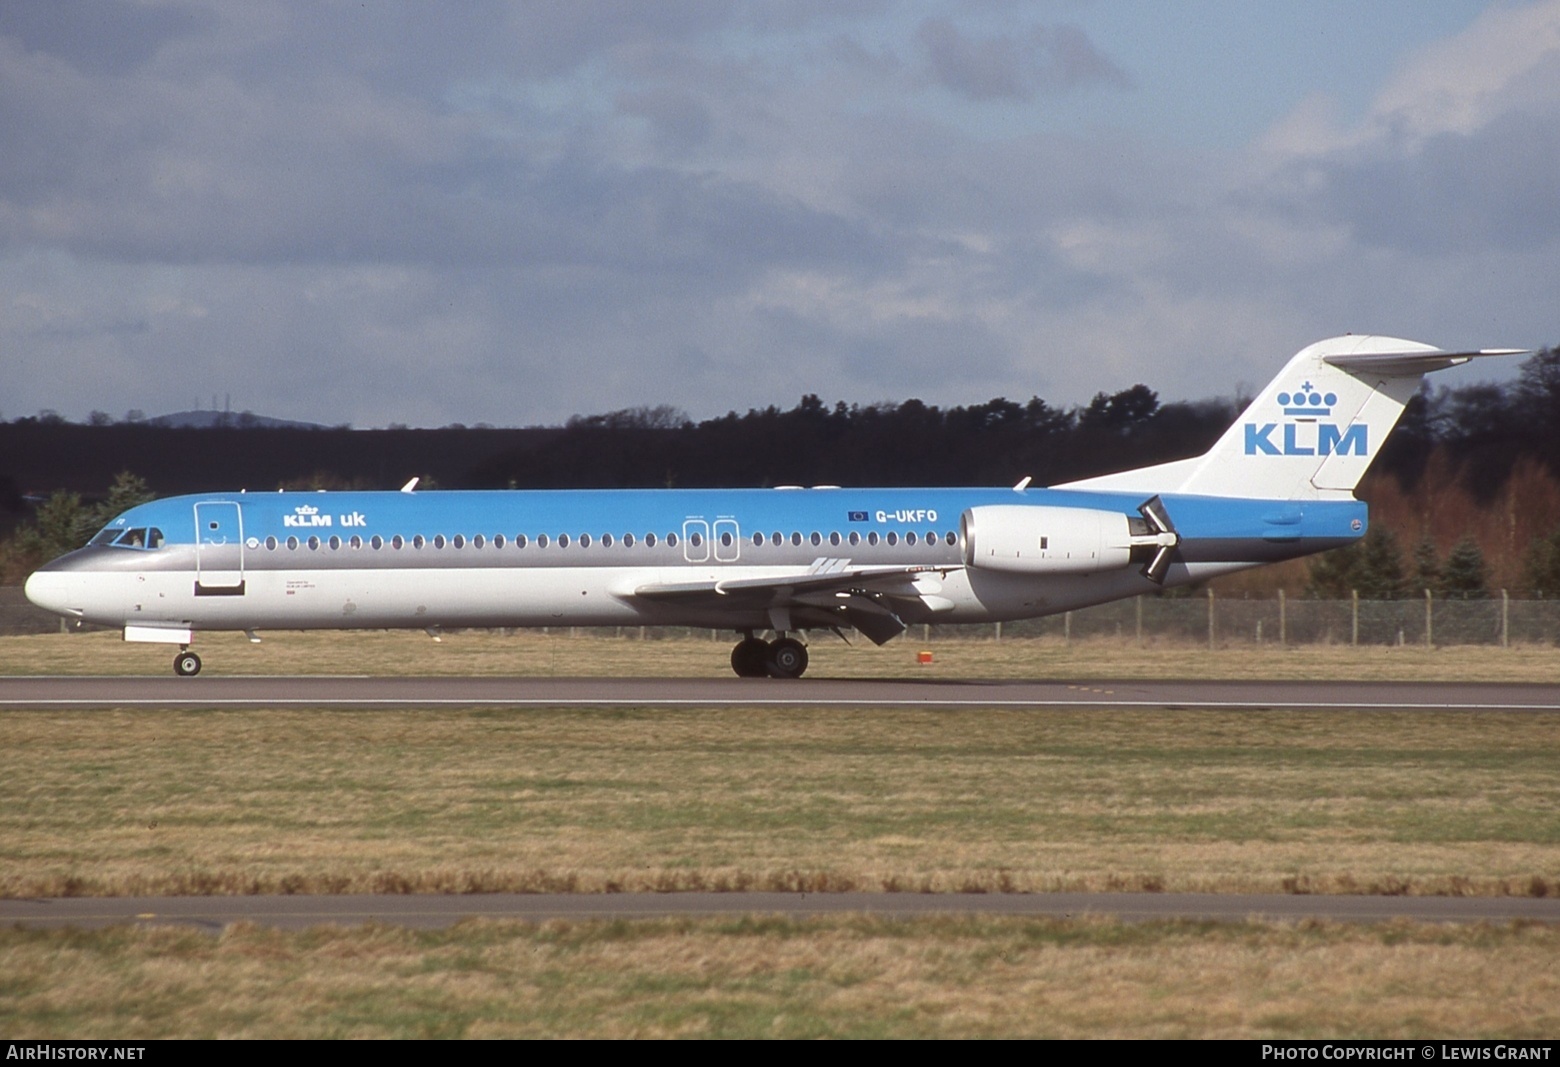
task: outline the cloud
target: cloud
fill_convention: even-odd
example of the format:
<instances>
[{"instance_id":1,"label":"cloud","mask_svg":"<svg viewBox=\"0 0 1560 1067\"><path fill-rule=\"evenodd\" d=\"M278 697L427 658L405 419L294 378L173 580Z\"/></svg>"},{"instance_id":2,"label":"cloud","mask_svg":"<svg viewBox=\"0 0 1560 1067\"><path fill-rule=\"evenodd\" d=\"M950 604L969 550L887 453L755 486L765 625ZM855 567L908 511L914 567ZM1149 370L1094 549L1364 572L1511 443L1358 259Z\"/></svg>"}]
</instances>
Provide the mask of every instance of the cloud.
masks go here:
<instances>
[{"instance_id":1,"label":"cloud","mask_svg":"<svg viewBox=\"0 0 1560 1067\"><path fill-rule=\"evenodd\" d=\"M229 391L242 408L321 421L526 424L651 403L672 403L698 416L818 395L867 402L917 395L934 404L1038 393L1063 404L1144 381L1167 398L1227 393L1307 342L1346 330L1384 330L1442 343L1543 343L1560 227L1547 179L1559 149L1560 68L1545 37L1559 2L1494 8L1462 33L1383 71L1373 106L1348 122L1319 94L1252 145L1214 148L1118 123L1146 94L1098 92L1164 76L1109 57L1128 44L1105 29L1029 25L1025 7L888 0L661 4L600 0L355 5L253 0L113 4L122 50L86 19L39 16L81 4L0 6L0 389L10 416L30 410L159 410Z\"/></svg>"},{"instance_id":2,"label":"cloud","mask_svg":"<svg viewBox=\"0 0 1560 1067\"><path fill-rule=\"evenodd\" d=\"M926 76L935 84L974 101L1028 100L1042 92L1060 92L1095 83L1130 88L1130 77L1096 49L1082 30L1072 26L1036 26L1019 35L1002 34L981 38L968 37L948 18L930 18L921 23L916 36L924 58Z\"/></svg>"},{"instance_id":3,"label":"cloud","mask_svg":"<svg viewBox=\"0 0 1560 1067\"><path fill-rule=\"evenodd\" d=\"M1554 161L1560 158L1560 0L1490 10L1463 32L1426 49L1406 62L1379 92L1365 115L1352 126L1340 125L1324 99L1313 99L1276 126L1262 144L1266 168L1257 195L1294 219L1347 227L1363 245L1406 253L1438 255L1495 251L1523 252L1560 245L1560 204L1553 192Z\"/></svg>"}]
</instances>

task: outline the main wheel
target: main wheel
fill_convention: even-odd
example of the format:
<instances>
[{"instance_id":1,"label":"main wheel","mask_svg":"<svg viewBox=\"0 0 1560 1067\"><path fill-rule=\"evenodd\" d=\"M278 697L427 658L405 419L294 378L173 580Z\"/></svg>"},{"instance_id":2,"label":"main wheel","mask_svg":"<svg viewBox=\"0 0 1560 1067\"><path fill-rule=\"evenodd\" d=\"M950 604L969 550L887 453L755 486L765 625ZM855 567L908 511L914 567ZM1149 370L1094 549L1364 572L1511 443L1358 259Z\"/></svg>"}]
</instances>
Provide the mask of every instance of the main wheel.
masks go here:
<instances>
[{"instance_id":1,"label":"main wheel","mask_svg":"<svg viewBox=\"0 0 1560 1067\"><path fill-rule=\"evenodd\" d=\"M738 642L734 647L731 654L731 667L739 677L765 677L768 673L769 643L759 638L750 637Z\"/></svg>"},{"instance_id":2,"label":"main wheel","mask_svg":"<svg viewBox=\"0 0 1560 1067\"><path fill-rule=\"evenodd\" d=\"M783 678L799 678L806 670L808 663L808 653L806 647L799 641L792 638L781 638L770 644L767 668L772 677Z\"/></svg>"},{"instance_id":3,"label":"main wheel","mask_svg":"<svg viewBox=\"0 0 1560 1067\"><path fill-rule=\"evenodd\" d=\"M202 665L200 657L192 652L185 651L180 653L175 657L174 664L175 673L180 676L193 676L199 673Z\"/></svg>"}]
</instances>

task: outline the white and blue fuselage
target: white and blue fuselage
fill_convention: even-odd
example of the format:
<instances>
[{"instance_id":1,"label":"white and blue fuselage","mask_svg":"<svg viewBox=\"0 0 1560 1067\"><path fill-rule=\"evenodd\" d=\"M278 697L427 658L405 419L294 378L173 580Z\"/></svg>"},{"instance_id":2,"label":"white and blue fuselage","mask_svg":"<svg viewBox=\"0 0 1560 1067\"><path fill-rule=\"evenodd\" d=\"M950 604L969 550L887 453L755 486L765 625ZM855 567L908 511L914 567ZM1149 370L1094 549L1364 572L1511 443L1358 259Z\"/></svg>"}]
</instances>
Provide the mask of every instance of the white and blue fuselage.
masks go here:
<instances>
[{"instance_id":1,"label":"white and blue fuselage","mask_svg":"<svg viewBox=\"0 0 1560 1067\"><path fill-rule=\"evenodd\" d=\"M1142 496L1057 490L829 489L745 490L355 492L197 495L155 501L124 512L90 545L48 565L29 580L28 596L54 610L101 625L210 629L671 624L741 630L806 628L800 622L775 626L776 594L732 600L722 583L803 580L838 571L889 574L918 590L901 604L902 621L985 622L1049 614L1159 588L1131 564L1131 552L1110 557L1097 551L1026 571L969 559L969 519L988 506L1119 514L1123 530L1137 515ZM1173 585L1346 544L1363 531L1367 508L1359 502L1285 502L1163 496L1181 539L1164 584ZM669 595L675 587L710 585L706 597ZM805 604L780 605L809 622L819 613Z\"/></svg>"}]
</instances>

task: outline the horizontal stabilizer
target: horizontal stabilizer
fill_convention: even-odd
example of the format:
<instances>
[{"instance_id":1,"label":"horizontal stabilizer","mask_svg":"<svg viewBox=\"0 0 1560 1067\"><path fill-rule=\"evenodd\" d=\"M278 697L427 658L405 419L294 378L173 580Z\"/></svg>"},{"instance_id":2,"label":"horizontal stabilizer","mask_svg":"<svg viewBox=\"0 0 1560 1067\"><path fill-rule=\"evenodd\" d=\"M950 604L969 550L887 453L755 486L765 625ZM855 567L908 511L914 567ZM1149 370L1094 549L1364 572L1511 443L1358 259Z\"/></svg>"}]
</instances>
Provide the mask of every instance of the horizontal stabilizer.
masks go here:
<instances>
[{"instance_id":1,"label":"horizontal stabilizer","mask_svg":"<svg viewBox=\"0 0 1560 1067\"><path fill-rule=\"evenodd\" d=\"M1327 363L1352 372L1373 374L1388 377L1414 377L1466 363L1475 358L1529 354L1527 349L1482 349L1457 352L1415 351L1355 353L1324 356L1323 360Z\"/></svg>"}]
</instances>

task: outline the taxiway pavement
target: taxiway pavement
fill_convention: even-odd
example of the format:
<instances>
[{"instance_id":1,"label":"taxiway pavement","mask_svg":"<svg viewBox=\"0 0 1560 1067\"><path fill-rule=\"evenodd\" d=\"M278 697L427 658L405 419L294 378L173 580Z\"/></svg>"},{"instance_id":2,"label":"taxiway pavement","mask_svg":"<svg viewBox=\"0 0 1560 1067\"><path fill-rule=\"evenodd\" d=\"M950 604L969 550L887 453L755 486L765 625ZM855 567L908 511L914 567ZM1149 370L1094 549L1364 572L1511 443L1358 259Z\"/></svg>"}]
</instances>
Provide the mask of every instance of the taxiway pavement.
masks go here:
<instances>
[{"instance_id":1,"label":"taxiway pavement","mask_svg":"<svg viewBox=\"0 0 1560 1067\"><path fill-rule=\"evenodd\" d=\"M168 677L0 676L0 708L216 707L423 708L495 706L642 706L651 707L762 706L1001 708L1033 709L1112 708L1415 710L1560 711L1560 683L1349 682L1343 681L1004 681L897 679L737 679L294 676L203 676L184 678Z\"/></svg>"},{"instance_id":2,"label":"taxiway pavement","mask_svg":"<svg viewBox=\"0 0 1560 1067\"><path fill-rule=\"evenodd\" d=\"M31 927L98 927L128 924L177 924L217 931L239 921L286 929L377 923L420 928L441 928L469 918L528 921L630 919L771 914L801 917L834 914L864 914L892 918L969 914L1070 918L1106 916L1123 920L1294 921L1382 922L1397 919L1444 922L1560 921L1560 898L1129 893L945 894L892 893L756 893L392 895L0 899L0 925Z\"/></svg>"}]
</instances>

